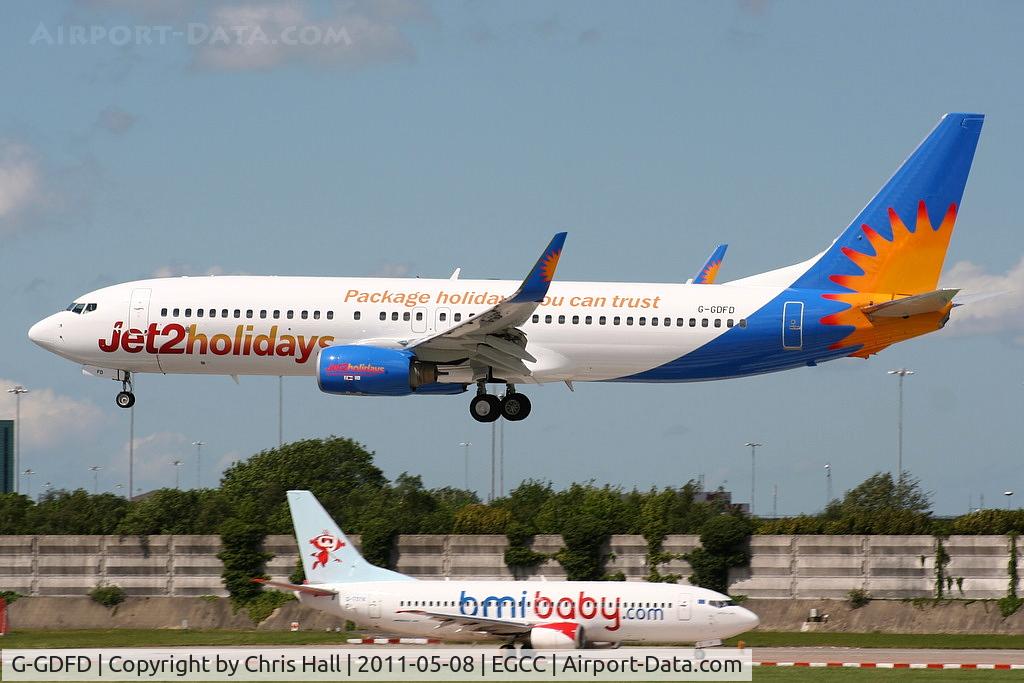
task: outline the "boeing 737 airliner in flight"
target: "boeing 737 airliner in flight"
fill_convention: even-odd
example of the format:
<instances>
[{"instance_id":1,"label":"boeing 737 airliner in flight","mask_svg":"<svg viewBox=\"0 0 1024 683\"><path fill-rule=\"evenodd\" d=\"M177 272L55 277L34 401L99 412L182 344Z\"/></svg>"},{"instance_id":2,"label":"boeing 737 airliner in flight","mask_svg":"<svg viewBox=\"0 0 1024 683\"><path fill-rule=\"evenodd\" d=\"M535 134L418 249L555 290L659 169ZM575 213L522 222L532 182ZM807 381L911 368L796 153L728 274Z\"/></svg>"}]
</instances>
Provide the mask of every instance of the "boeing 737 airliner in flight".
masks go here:
<instances>
[{"instance_id":1,"label":"boeing 737 airliner in flight","mask_svg":"<svg viewBox=\"0 0 1024 683\"><path fill-rule=\"evenodd\" d=\"M456 641L503 639L507 645L519 644L538 649L572 649L584 647L614 647L626 642L659 642L712 644L755 628L760 621L755 614L734 604L728 596L695 586L645 582L420 580L369 564L356 550L310 491L288 491L287 495L306 578L304 585L255 579L261 583L293 592L303 604L375 630L401 635L428 636Z\"/></svg>"},{"instance_id":2,"label":"boeing 737 airliner in flight","mask_svg":"<svg viewBox=\"0 0 1024 683\"><path fill-rule=\"evenodd\" d=\"M132 379L135 373L198 373L232 375L313 375L324 392L352 395L458 394L476 387L469 411L478 422L525 419L531 403L516 387L533 383L603 381L634 382L684 382L723 379L797 368L849 356L866 358L897 342L938 330L947 322L957 290L936 288L984 119L980 114L948 113L838 238L823 252L801 263L721 284L713 284L725 247L720 247L693 281L682 284L553 281L566 234L557 234L523 281L448 279L402 279L322 277L188 277L142 280L103 288L79 297L65 310L43 319L28 331L32 342L84 366L85 373L120 381L119 407L133 406ZM487 392L487 384L506 385L502 398Z\"/></svg>"}]
</instances>

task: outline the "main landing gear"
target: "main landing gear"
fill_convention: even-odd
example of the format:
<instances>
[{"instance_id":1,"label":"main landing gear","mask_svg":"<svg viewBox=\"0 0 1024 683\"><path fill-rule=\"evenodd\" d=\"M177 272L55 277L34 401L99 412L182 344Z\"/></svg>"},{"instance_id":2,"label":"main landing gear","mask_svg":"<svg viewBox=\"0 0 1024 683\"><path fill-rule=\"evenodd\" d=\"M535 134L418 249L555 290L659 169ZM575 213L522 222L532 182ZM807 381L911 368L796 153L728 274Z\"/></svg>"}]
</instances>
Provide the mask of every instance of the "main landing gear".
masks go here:
<instances>
[{"instance_id":1,"label":"main landing gear","mask_svg":"<svg viewBox=\"0 0 1024 683\"><path fill-rule=\"evenodd\" d=\"M477 394L470 402L470 412L473 418L479 422L493 422L502 417L510 421L519 421L525 419L531 412L531 403L528 397L515 391L514 385L507 385L507 391L502 398L487 393L485 386L481 382L478 386Z\"/></svg>"},{"instance_id":2,"label":"main landing gear","mask_svg":"<svg viewBox=\"0 0 1024 683\"><path fill-rule=\"evenodd\" d=\"M124 371L122 375L122 391L116 395L115 402L118 407L126 409L132 407L135 403L135 396L132 390L133 386L130 372Z\"/></svg>"}]
</instances>

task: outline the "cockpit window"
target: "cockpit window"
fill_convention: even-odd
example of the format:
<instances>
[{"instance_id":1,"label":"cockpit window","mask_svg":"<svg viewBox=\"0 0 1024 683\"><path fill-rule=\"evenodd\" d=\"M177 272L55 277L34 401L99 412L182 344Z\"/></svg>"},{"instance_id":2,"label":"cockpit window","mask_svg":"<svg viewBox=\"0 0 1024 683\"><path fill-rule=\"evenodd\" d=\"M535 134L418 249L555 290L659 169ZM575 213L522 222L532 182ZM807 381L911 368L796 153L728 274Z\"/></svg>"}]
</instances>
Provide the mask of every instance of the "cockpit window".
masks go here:
<instances>
[{"instance_id":1,"label":"cockpit window","mask_svg":"<svg viewBox=\"0 0 1024 683\"><path fill-rule=\"evenodd\" d=\"M90 303L86 305L85 312L91 312L95 311L98 307L96 303Z\"/></svg>"},{"instance_id":2,"label":"cockpit window","mask_svg":"<svg viewBox=\"0 0 1024 683\"><path fill-rule=\"evenodd\" d=\"M79 303L75 304L73 308L73 312L77 314L81 314L85 307L85 304L84 304Z\"/></svg>"},{"instance_id":3,"label":"cockpit window","mask_svg":"<svg viewBox=\"0 0 1024 683\"><path fill-rule=\"evenodd\" d=\"M721 608L734 605L735 604L733 600L709 600L708 603L710 605L717 608Z\"/></svg>"}]
</instances>

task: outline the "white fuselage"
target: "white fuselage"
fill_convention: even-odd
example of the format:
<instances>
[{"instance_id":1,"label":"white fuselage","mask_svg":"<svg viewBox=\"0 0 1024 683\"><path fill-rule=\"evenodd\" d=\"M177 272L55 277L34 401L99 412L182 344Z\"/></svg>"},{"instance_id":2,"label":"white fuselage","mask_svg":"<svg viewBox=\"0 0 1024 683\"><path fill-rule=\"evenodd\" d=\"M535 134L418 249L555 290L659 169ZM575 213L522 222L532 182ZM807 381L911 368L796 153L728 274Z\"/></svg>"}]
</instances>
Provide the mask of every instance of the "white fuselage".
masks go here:
<instances>
[{"instance_id":1,"label":"white fuselage","mask_svg":"<svg viewBox=\"0 0 1024 683\"><path fill-rule=\"evenodd\" d=\"M319 584L315 587L338 591L338 595L321 597L298 593L301 603L385 633L469 641L497 638L456 625L440 626L438 619L418 612L521 621L536 625L567 621L581 625L589 643L656 642L688 643L727 638L757 627L758 617L748 610L732 603L726 596L694 586L657 583L627 582L505 581L390 581L378 582Z\"/></svg>"},{"instance_id":2,"label":"white fuselage","mask_svg":"<svg viewBox=\"0 0 1024 683\"><path fill-rule=\"evenodd\" d=\"M100 289L75 299L84 310L76 314L72 306L37 323L29 333L33 341L57 354L86 366L135 372L273 375L314 375L319 348L348 343L401 349L406 341L444 330L479 313L516 290L515 281L244 276L210 276L143 280ZM513 379L532 382L615 380L648 371L694 351L742 324L785 288L775 287L631 283L555 282L529 321L521 326L536 362L527 363L532 375ZM451 367L439 382L466 383L473 379ZM771 343L778 347L782 319L773 322ZM750 343L759 341L751 329Z\"/></svg>"}]
</instances>

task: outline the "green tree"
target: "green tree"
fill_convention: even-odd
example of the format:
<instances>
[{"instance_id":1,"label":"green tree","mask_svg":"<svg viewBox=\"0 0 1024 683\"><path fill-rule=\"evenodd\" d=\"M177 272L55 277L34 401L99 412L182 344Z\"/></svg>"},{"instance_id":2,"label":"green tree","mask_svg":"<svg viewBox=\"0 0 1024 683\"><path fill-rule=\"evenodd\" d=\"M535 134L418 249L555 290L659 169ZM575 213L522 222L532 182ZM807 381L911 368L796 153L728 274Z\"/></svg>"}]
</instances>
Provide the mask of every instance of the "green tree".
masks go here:
<instances>
[{"instance_id":1,"label":"green tree","mask_svg":"<svg viewBox=\"0 0 1024 683\"><path fill-rule=\"evenodd\" d=\"M32 532L28 522L34 504L28 496L15 493L0 494L0 534L8 535L23 534Z\"/></svg>"},{"instance_id":2,"label":"green tree","mask_svg":"<svg viewBox=\"0 0 1024 683\"><path fill-rule=\"evenodd\" d=\"M129 504L125 498L108 493L92 495L81 488L73 491L59 490L51 491L44 495L39 503L31 508L26 517L26 523L33 533L44 534L114 534L128 510Z\"/></svg>"},{"instance_id":3,"label":"green tree","mask_svg":"<svg viewBox=\"0 0 1024 683\"><path fill-rule=\"evenodd\" d=\"M380 507L380 498L386 494L388 482L379 468L373 464L373 453L351 439L331 436L325 439L309 439L286 444L279 448L263 451L229 468L222 477L221 488L229 505L236 510L245 505L249 506L256 518L265 522L268 533L291 533L292 527L286 499L286 491L293 489L312 491L327 510L346 531L359 532L360 522Z\"/></svg>"},{"instance_id":4,"label":"green tree","mask_svg":"<svg viewBox=\"0 0 1024 683\"><path fill-rule=\"evenodd\" d=\"M160 489L133 503L118 527L118 534L216 534L222 522L231 512L229 505L219 490L212 489L194 490Z\"/></svg>"},{"instance_id":5,"label":"green tree","mask_svg":"<svg viewBox=\"0 0 1024 683\"><path fill-rule=\"evenodd\" d=\"M752 529L752 522L747 518L739 515L723 514L709 519L702 528L700 537L701 547L695 549L685 556L693 571L690 579L690 583L716 591L724 594L728 592L728 571L730 567L744 566L749 563L748 539Z\"/></svg>"}]
</instances>

